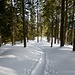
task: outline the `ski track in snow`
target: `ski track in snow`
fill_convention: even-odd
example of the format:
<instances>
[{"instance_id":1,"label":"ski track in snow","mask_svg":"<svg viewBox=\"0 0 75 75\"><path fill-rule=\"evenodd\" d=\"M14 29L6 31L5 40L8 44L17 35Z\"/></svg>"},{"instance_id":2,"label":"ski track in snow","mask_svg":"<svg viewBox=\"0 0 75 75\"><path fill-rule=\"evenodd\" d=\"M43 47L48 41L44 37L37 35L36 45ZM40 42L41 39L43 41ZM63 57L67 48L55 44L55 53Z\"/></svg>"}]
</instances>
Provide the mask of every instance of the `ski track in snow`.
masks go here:
<instances>
[{"instance_id":1,"label":"ski track in snow","mask_svg":"<svg viewBox=\"0 0 75 75\"><path fill-rule=\"evenodd\" d=\"M6 46L5 47L1 47L0 52L0 60L2 60L2 62L0 64L0 75L43 75L44 74L44 70L46 62L46 57L45 53L42 49L37 46L36 47L32 46L29 47L34 50L30 51L32 50L27 50L26 49L25 54L23 52L19 52L21 51L20 47L19 50L18 47L14 46L16 47L8 46L10 47ZM25 68L25 66L21 66L25 64L23 63L26 63L26 59L29 60L32 60L32 62L30 61L29 65L30 64L31 64L31 68ZM34 58L36 57L30 56L32 54L37 55L39 55L38 59ZM26 55L29 53L31 53L30 55ZM21 68L21 72L19 68L19 66ZM4 60L6 63L6 64L3 62ZM14 69L14 66L18 66L16 67ZM3 71L4 69L5 71L6 72ZM17 46L19 46L18 44ZM28 46L27 48L29 48ZM18 51L18 54L17 52ZM22 54L24 55L21 55ZM22 62L19 62L20 61Z\"/></svg>"},{"instance_id":2,"label":"ski track in snow","mask_svg":"<svg viewBox=\"0 0 75 75\"><path fill-rule=\"evenodd\" d=\"M35 42L37 41L29 41L27 45L29 45L25 48L23 48L23 44L17 43L19 44L12 47L9 43L9 45L3 46L0 48L0 75L75 75L75 55L74 51L72 54L71 50L72 52L72 47L65 46L63 47L59 47L59 45L53 45L55 46L51 48L50 45L50 43L48 43L44 40L38 43Z\"/></svg>"},{"instance_id":3,"label":"ski track in snow","mask_svg":"<svg viewBox=\"0 0 75 75\"><path fill-rule=\"evenodd\" d=\"M32 70L33 67L34 69L34 67L37 63L39 59L40 55L40 53L38 53L38 51L33 48L29 47L31 48L27 48L24 50L25 49L21 47L21 49L19 48L18 50L18 47L14 46L16 47L9 46L13 48L8 49L7 46L5 47L1 47L0 50L0 75L29 75ZM29 49L31 50L28 50Z\"/></svg>"},{"instance_id":4,"label":"ski track in snow","mask_svg":"<svg viewBox=\"0 0 75 75\"><path fill-rule=\"evenodd\" d=\"M33 70L32 69L31 75L43 75L44 73L46 62L46 55L44 51L42 50L44 49L42 49L38 47L35 49L39 50L40 49L41 51L41 56L38 62Z\"/></svg>"},{"instance_id":5,"label":"ski track in snow","mask_svg":"<svg viewBox=\"0 0 75 75\"><path fill-rule=\"evenodd\" d=\"M39 50L43 50L42 51L44 54L43 59L42 57L43 60L41 64L38 63L36 67L34 69L31 75L56 75L57 73L58 72L54 69L54 65L52 60L48 58L50 57L47 56L46 49L47 49L45 45L44 47L42 44L40 46L40 42L37 46L36 44L37 48L40 48L38 49L37 50L41 49ZM47 46L47 47L51 48L48 46ZM34 44L34 46L35 46L35 45ZM48 50L49 50L49 49L48 48ZM40 60L39 59L39 61L40 61Z\"/></svg>"}]
</instances>

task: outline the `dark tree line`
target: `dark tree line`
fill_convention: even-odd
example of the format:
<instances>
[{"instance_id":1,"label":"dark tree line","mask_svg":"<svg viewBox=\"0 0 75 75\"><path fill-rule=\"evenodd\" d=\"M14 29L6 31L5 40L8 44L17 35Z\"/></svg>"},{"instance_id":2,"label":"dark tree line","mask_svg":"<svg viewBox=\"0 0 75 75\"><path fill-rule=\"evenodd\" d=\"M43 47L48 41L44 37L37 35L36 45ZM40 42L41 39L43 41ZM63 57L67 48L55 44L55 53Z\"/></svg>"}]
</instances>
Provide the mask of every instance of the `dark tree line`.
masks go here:
<instances>
[{"instance_id":1,"label":"dark tree line","mask_svg":"<svg viewBox=\"0 0 75 75\"><path fill-rule=\"evenodd\" d=\"M60 41L60 47L64 46L65 44L69 44L73 45L73 52L75 49L75 25L74 27L75 21L75 15L74 17L75 11L74 13L75 9L75 1L73 0L0 0L0 47L3 43L5 44L9 42L12 42L12 45L14 45L16 41L22 41L20 42L24 41L24 47L26 47L26 42L29 40L34 40L36 36L37 38L37 42L41 41L39 40L39 36L41 36L41 40L43 36L46 36L47 37L47 41L50 42L51 42L51 48L53 45L53 37L54 39L54 43L59 43Z\"/></svg>"}]
</instances>

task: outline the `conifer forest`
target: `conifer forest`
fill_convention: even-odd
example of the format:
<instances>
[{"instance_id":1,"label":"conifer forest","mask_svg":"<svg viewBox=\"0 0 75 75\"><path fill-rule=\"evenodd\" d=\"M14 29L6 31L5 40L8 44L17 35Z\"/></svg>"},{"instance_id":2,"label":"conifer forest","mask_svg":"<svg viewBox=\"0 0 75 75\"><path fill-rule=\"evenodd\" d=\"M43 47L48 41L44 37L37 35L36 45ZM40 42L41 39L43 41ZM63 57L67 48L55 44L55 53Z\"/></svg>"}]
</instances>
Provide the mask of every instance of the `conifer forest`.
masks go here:
<instances>
[{"instance_id":1,"label":"conifer forest","mask_svg":"<svg viewBox=\"0 0 75 75\"><path fill-rule=\"evenodd\" d=\"M24 47L26 47L27 41L30 40L34 40L36 36L37 40L38 43L40 40L39 38L40 36L42 41L42 37L47 37L47 42L50 42L51 43L51 47L53 47L53 40L54 38L54 43L58 43L59 44L60 42L60 47L64 46L65 44L72 45L73 47L73 51L75 51L75 0L0 0L0 45L1 47L4 43L4 45L10 42L12 43L12 46L16 44L15 42L17 41L24 42Z\"/></svg>"}]
</instances>

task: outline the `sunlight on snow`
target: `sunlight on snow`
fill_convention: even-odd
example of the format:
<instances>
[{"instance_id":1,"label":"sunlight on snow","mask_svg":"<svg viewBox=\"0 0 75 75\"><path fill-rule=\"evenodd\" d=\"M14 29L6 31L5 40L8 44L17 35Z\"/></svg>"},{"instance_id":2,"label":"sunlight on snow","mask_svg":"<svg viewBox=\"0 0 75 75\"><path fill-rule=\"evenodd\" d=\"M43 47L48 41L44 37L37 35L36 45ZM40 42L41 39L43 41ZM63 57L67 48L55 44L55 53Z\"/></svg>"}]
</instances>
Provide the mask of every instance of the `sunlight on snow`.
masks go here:
<instances>
[{"instance_id":1,"label":"sunlight on snow","mask_svg":"<svg viewBox=\"0 0 75 75\"><path fill-rule=\"evenodd\" d=\"M39 61L37 60L39 59L33 59L29 57L26 55L24 55L25 57L31 60Z\"/></svg>"},{"instance_id":2,"label":"sunlight on snow","mask_svg":"<svg viewBox=\"0 0 75 75\"><path fill-rule=\"evenodd\" d=\"M0 56L0 58L15 58L17 56L13 55L7 55L3 56Z\"/></svg>"},{"instance_id":3,"label":"sunlight on snow","mask_svg":"<svg viewBox=\"0 0 75 75\"><path fill-rule=\"evenodd\" d=\"M0 66L0 74L3 75L18 75L13 69L6 67Z\"/></svg>"},{"instance_id":4,"label":"sunlight on snow","mask_svg":"<svg viewBox=\"0 0 75 75\"><path fill-rule=\"evenodd\" d=\"M42 63L43 59L41 57L39 60L39 63Z\"/></svg>"},{"instance_id":5,"label":"sunlight on snow","mask_svg":"<svg viewBox=\"0 0 75 75\"><path fill-rule=\"evenodd\" d=\"M61 50L65 51L63 50L68 51L72 51L72 48L74 47L70 46L65 46L59 49Z\"/></svg>"}]
</instances>

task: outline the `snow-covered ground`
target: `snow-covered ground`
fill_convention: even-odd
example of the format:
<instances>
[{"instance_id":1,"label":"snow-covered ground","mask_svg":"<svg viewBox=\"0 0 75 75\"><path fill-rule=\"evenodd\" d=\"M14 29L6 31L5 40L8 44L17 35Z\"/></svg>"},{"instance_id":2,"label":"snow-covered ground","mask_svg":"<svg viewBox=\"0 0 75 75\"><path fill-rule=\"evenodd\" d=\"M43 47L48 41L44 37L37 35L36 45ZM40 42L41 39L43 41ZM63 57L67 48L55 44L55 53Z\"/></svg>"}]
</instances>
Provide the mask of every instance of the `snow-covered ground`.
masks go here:
<instances>
[{"instance_id":1,"label":"snow-covered ground","mask_svg":"<svg viewBox=\"0 0 75 75\"><path fill-rule=\"evenodd\" d=\"M25 49L23 46L23 42L22 44L18 42L17 43L15 46L11 46L11 44L8 44L4 46L0 47L0 75L75 75L75 52L72 52L72 46L67 46L69 45L62 47L61 48L58 44L54 44L53 47L50 47L50 43L47 43L45 37L43 40L38 43L37 44L36 40L34 41L30 41L27 43L27 47Z\"/></svg>"}]
</instances>

